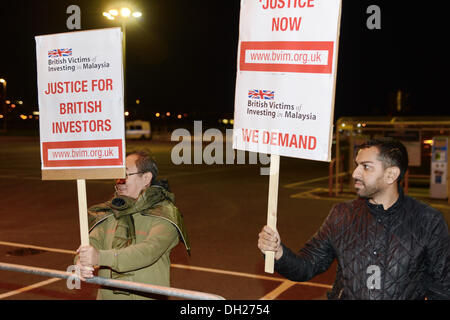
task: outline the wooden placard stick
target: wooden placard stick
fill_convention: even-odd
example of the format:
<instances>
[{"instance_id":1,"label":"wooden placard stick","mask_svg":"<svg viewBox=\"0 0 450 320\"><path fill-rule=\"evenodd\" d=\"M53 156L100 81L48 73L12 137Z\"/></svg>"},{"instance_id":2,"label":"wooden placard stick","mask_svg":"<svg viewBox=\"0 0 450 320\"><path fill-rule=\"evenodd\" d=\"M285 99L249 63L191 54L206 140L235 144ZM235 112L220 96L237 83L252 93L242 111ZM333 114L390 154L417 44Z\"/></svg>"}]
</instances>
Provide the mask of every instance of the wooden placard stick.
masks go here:
<instances>
[{"instance_id":1,"label":"wooden placard stick","mask_svg":"<svg viewBox=\"0 0 450 320\"><path fill-rule=\"evenodd\" d=\"M279 155L271 154L270 166L269 189L268 202L267 221L267 225L274 230L276 230L277 214L278 187L279 179L279 173L280 157ZM265 272L270 273L274 273L274 251L266 251L265 256Z\"/></svg>"},{"instance_id":2,"label":"wooden placard stick","mask_svg":"<svg viewBox=\"0 0 450 320\"><path fill-rule=\"evenodd\" d=\"M88 222L87 207L86 186L85 179L77 179L78 204L79 208L80 235L81 237L81 246L85 246L89 245L89 239Z\"/></svg>"}]
</instances>

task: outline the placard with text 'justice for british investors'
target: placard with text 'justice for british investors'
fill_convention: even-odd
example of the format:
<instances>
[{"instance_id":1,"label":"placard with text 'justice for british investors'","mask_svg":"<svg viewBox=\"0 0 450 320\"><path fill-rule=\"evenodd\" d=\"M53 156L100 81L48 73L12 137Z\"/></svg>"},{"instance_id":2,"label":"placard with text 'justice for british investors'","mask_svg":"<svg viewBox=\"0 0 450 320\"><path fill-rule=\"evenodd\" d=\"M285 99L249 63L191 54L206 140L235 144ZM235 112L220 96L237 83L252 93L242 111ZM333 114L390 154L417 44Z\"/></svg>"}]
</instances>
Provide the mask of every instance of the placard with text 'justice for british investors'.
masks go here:
<instances>
[{"instance_id":1,"label":"placard with text 'justice for british investors'","mask_svg":"<svg viewBox=\"0 0 450 320\"><path fill-rule=\"evenodd\" d=\"M241 5L237 79L236 85L233 148L242 150L324 161L330 160L333 125L333 115L341 0L242 0Z\"/></svg>"},{"instance_id":2,"label":"placard with text 'justice for british investors'","mask_svg":"<svg viewBox=\"0 0 450 320\"><path fill-rule=\"evenodd\" d=\"M36 37L41 155L43 179L115 178L123 175L125 142L122 56L122 36L120 28L105 29L40 36Z\"/></svg>"}]
</instances>

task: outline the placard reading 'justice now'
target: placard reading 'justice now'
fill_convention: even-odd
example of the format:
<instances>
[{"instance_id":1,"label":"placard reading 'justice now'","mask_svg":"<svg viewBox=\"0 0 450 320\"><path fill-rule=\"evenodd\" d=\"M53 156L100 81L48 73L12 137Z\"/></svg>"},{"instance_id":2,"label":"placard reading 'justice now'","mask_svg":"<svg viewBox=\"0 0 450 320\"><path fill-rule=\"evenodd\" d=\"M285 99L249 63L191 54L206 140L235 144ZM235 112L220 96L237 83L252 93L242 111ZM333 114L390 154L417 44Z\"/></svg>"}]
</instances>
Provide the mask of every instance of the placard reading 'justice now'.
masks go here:
<instances>
[{"instance_id":1,"label":"placard reading 'justice now'","mask_svg":"<svg viewBox=\"0 0 450 320\"><path fill-rule=\"evenodd\" d=\"M315 160L329 161L331 157L331 146L333 127L333 117L341 0L241 0L241 6L237 80L236 85L233 148L242 150Z\"/></svg>"}]
</instances>

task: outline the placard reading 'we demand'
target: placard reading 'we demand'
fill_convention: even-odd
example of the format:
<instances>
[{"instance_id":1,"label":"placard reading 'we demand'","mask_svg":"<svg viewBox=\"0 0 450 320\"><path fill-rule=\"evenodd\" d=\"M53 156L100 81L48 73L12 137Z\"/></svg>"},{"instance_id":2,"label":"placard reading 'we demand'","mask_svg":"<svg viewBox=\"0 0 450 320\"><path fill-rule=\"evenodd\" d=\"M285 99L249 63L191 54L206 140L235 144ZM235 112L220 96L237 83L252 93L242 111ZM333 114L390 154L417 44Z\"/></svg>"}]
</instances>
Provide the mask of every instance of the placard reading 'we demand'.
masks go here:
<instances>
[{"instance_id":1,"label":"placard reading 'we demand'","mask_svg":"<svg viewBox=\"0 0 450 320\"><path fill-rule=\"evenodd\" d=\"M36 37L39 110L40 122L41 158L43 174L52 172L51 176L58 179L58 175L55 170L70 170L71 174L64 174L63 178L116 178L124 169L125 132L124 125L123 77L122 60L122 35L119 27L106 29L48 35ZM83 169L95 169L96 174L83 177ZM106 169L103 174L98 169Z\"/></svg>"},{"instance_id":2,"label":"placard reading 'we demand'","mask_svg":"<svg viewBox=\"0 0 450 320\"><path fill-rule=\"evenodd\" d=\"M242 150L287 156L314 160L329 161L331 157L331 145L333 129L333 117L341 0L241 0L240 26L235 104L233 148Z\"/></svg>"}]
</instances>

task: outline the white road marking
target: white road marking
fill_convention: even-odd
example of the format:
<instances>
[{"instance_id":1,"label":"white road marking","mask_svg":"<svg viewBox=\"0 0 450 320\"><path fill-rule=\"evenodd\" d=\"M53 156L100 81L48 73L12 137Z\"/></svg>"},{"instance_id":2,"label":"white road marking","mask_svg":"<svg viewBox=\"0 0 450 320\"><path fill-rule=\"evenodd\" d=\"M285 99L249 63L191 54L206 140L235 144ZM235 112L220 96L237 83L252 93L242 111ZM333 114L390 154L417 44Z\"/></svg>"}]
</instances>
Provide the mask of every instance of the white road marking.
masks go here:
<instances>
[{"instance_id":1,"label":"white road marking","mask_svg":"<svg viewBox=\"0 0 450 320\"><path fill-rule=\"evenodd\" d=\"M53 252L63 253L68 254L76 254L76 251L70 250L59 249L46 247L40 246L31 245L27 244L21 244L12 242L0 241L0 245L9 246L15 247L28 248L46 251Z\"/></svg>"},{"instance_id":2,"label":"white road marking","mask_svg":"<svg viewBox=\"0 0 450 320\"><path fill-rule=\"evenodd\" d=\"M273 300L279 296L279 295L298 283L292 281L286 280L288 281L285 281L280 285L276 288L259 299L260 300Z\"/></svg>"},{"instance_id":3,"label":"white road marking","mask_svg":"<svg viewBox=\"0 0 450 320\"><path fill-rule=\"evenodd\" d=\"M202 267L177 264L172 263L171 267L175 268L214 273L242 277L264 280L283 282L283 283L287 281L286 279L278 277L267 276L233 271ZM0 245L26 248L30 248L52 252L62 253L74 255L77 253L73 250L67 250L47 247L32 245L15 243L13 242L0 241ZM333 286L325 284L310 282L292 282L295 284L305 286L318 287L322 288L331 289ZM280 294L282 289L279 289L276 293ZM284 284L283 288L287 286ZM284 289L287 290L288 288Z\"/></svg>"},{"instance_id":4,"label":"white road marking","mask_svg":"<svg viewBox=\"0 0 450 320\"><path fill-rule=\"evenodd\" d=\"M301 181L284 185L282 186L285 188L294 188L303 185L311 183L321 181L330 179L329 178L329 176L323 176L325 177L321 177L308 180ZM339 176L343 176L349 174L346 172L339 174Z\"/></svg>"},{"instance_id":5,"label":"white road marking","mask_svg":"<svg viewBox=\"0 0 450 320\"><path fill-rule=\"evenodd\" d=\"M325 177L316 178L308 180L306 180L298 182L287 184L282 186L285 188L294 188L298 186L310 183L315 182L321 181L329 179L329 176L325 176Z\"/></svg>"},{"instance_id":6,"label":"white road marking","mask_svg":"<svg viewBox=\"0 0 450 320\"><path fill-rule=\"evenodd\" d=\"M61 280L60 278L51 278L37 283L24 287L2 294L0 294L0 299L2 299L13 296L19 294L38 288L55 282Z\"/></svg>"},{"instance_id":7,"label":"white road marking","mask_svg":"<svg viewBox=\"0 0 450 320\"><path fill-rule=\"evenodd\" d=\"M193 270L198 271L202 271L229 275L236 276L251 278L263 280L268 280L281 282L285 282L287 279L276 277L258 275L240 272L231 271L212 268L199 267L176 264L171 264L172 267ZM307 286L318 287L330 289L333 287L330 285L311 282L294 282L295 284Z\"/></svg>"}]
</instances>

